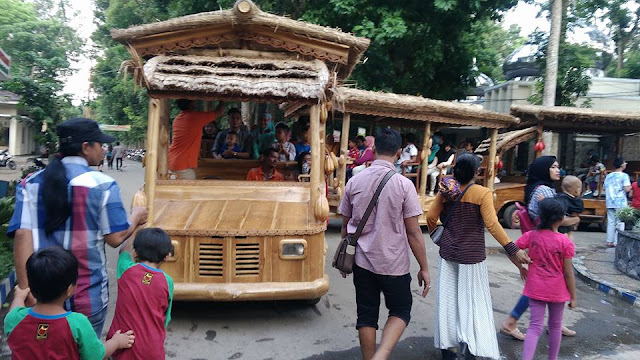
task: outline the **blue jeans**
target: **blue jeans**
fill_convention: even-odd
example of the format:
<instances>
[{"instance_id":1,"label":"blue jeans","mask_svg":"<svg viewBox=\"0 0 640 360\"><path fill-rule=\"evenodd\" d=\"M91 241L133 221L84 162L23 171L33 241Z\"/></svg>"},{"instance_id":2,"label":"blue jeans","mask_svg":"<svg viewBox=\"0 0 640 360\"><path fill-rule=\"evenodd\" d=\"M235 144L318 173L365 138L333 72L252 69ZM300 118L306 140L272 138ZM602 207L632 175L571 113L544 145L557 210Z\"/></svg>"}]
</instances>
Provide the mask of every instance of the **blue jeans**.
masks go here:
<instances>
[{"instance_id":1,"label":"blue jeans","mask_svg":"<svg viewBox=\"0 0 640 360\"><path fill-rule=\"evenodd\" d=\"M89 317L88 318L98 338L101 339L103 329L107 313L107 307L104 308L104 309L97 313Z\"/></svg>"},{"instance_id":2,"label":"blue jeans","mask_svg":"<svg viewBox=\"0 0 640 360\"><path fill-rule=\"evenodd\" d=\"M529 299L526 295L522 295L510 315L517 320L519 320L519 319L529 307Z\"/></svg>"}]
</instances>

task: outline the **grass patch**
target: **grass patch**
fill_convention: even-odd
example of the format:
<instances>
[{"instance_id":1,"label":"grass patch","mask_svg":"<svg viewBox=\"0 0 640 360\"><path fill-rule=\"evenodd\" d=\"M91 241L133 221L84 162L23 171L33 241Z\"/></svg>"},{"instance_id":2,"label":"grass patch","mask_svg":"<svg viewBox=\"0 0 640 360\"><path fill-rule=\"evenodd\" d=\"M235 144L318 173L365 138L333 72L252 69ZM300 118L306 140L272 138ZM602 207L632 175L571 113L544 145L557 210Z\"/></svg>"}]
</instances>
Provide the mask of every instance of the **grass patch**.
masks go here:
<instances>
[{"instance_id":1,"label":"grass patch","mask_svg":"<svg viewBox=\"0 0 640 360\"><path fill-rule=\"evenodd\" d=\"M13 269L13 240L6 236L6 232L7 226L3 225L4 226L0 226L0 279L4 279Z\"/></svg>"}]
</instances>

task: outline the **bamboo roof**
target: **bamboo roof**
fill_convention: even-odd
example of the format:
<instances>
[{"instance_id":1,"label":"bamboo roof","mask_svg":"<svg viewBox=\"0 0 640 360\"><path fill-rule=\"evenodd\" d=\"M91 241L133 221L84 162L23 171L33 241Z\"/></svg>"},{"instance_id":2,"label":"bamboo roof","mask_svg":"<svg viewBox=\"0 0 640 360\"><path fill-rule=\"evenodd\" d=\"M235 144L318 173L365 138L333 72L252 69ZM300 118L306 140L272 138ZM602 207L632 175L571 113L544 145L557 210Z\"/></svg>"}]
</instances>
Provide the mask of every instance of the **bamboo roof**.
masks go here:
<instances>
[{"instance_id":1,"label":"bamboo roof","mask_svg":"<svg viewBox=\"0 0 640 360\"><path fill-rule=\"evenodd\" d=\"M343 87L339 87L335 91L333 101L335 110L345 113L368 115L387 118L421 121L431 121L448 125L471 126L479 126L489 128L503 128L519 124L519 119L510 115L488 111L470 105L447 101L436 100L415 96L362 90Z\"/></svg>"},{"instance_id":2,"label":"bamboo roof","mask_svg":"<svg viewBox=\"0 0 640 360\"><path fill-rule=\"evenodd\" d=\"M111 29L113 39L129 46L136 54L145 59L157 55L184 53L196 48L225 49L231 48L270 51L284 51L326 62L331 69L336 68L338 82L347 78L370 43L369 39L358 37L340 30L321 26L263 12L251 0L238 0L232 9L194 14L159 22L135 26L125 29Z\"/></svg>"},{"instance_id":3,"label":"bamboo roof","mask_svg":"<svg viewBox=\"0 0 640 360\"><path fill-rule=\"evenodd\" d=\"M303 102L316 102L325 98L325 89L329 81L329 72L325 64L319 60L305 61L233 57L175 55L173 56L156 56L147 61L144 67L144 75L150 95L158 97L167 96L171 97L178 96L183 97L206 98L259 99L263 101L281 102L287 99L296 99Z\"/></svg>"},{"instance_id":4,"label":"bamboo roof","mask_svg":"<svg viewBox=\"0 0 640 360\"><path fill-rule=\"evenodd\" d=\"M522 127L542 124L545 130L558 131L565 130L579 132L610 133L630 133L640 131L640 113L636 112L630 112L599 110L580 108L555 106L555 107L531 105L511 105L511 115L520 117L522 121L519 127Z\"/></svg>"},{"instance_id":5,"label":"bamboo roof","mask_svg":"<svg viewBox=\"0 0 640 360\"><path fill-rule=\"evenodd\" d=\"M535 137L537 134L537 127L531 127L524 129L506 132L504 133L498 134L496 142L496 152L501 153L510 149L516 145ZM489 138L482 141L478 146L475 151L476 154L482 154L488 152L490 148L491 139Z\"/></svg>"}]
</instances>

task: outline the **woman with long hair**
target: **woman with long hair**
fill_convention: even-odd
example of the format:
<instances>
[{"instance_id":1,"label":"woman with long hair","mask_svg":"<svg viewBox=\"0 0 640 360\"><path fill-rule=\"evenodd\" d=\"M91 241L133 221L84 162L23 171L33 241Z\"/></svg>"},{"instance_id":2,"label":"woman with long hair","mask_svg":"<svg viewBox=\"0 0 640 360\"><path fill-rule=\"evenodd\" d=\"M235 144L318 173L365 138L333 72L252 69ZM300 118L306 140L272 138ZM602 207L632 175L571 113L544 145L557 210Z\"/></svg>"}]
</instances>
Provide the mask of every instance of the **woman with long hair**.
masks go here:
<instances>
[{"instance_id":1,"label":"woman with long hair","mask_svg":"<svg viewBox=\"0 0 640 360\"><path fill-rule=\"evenodd\" d=\"M97 335L101 336L108 305L108 280L106 268L105 243L115 248L134 233L135 229L146 222L147 212L145 208L133 208L129 222L120 197L119 188L114 179L100 172L92 170L89 166L96 166L104 156L103 143L114 142L114 138L101 132L96 121L84 118L73 118L58 125L59 153L49 163L45 169L32 175L21 181L16 190L16 205L7 233L14 238L14 260L19 288L27 289L26 261L33 252L53 246L60 246L72 252L78 260L78 280L76 292L65 304L67 310L81 313L88 317ZM27 302L28 307L34 303L31 297Z\"/></svg>"},{"instance_id":2,"label":"woman with long hair","mask_svg":"<svg viewBox=\"0 0 640 360\"><path fill-rule=\"evenodd\" d=\"M494 331L493 312L487 271L484 232L485 226L503 247L513 263L518 267L529 262L528 256L511 241L499 223L494 208L492 190L474 183L479 165L479 159L475 155L463 154L458 160L454 168L453 179L445 179L427 214L427 224L430 231L437 227L438 218L446 225L440 243L440 256L436 300L436 308L434 338L435 347L441 349L443 359L456 359L456 353L449 349L458 347L462 342L465 358L484 357L495 359L500 358L496 335ZM454 186L449 186L445 181L454 182Z\"/></svg>"},{"instance_id":3,"label":"woman with long hair","mask_svg":"<svg viewBox=\"0 0 640 360\"><path fill-rule=\"evenodd\" d=\"M525 189L525 202L529 216L534 223L538 222L540 217L539 206L540 201L546 198L554 198L556 194L554 183L560 180L560 167L555 156L541 156L533 161L529 166L527 170L527 177ZM525 340L525 335L517 328L517 322L522 315L529 307L529 298L523 294L507 319L502 323L500 331L502 334L510 336L518 340ZM566 217L560 225L565 226L576 225L579 221L579 217ZM575 336L575 331L562 327L562 334L566 336Z\"/></svg>"}]
</instances>

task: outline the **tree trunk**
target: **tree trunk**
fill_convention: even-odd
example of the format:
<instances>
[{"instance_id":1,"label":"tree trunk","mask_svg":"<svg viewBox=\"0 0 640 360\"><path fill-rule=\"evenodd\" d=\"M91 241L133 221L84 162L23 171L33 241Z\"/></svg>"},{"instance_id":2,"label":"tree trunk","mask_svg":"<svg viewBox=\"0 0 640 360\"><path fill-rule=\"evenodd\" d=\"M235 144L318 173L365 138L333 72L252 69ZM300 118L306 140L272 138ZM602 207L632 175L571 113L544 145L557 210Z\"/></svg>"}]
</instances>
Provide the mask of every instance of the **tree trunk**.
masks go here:
<instances>
[{"instance_id":1,"label":"tree trunk","mask_svg":"<svg viewBox=\"0 0 640 360\"><path fill-rule=\"evenodd\" d=\"M617 64L617 70L618 72L622 70L624 62L624 52L625 42L623 36L622 31L618 30L619 36L618 34L617 49L617 55L618 59Z\"/></svg>"},{"instance_id":2,"label":"tree trunk","mask_svg":"<svg viewBox=\"0 0 640 360\"><path fill-rule=\"evenodd\" d=\"M562 17L564 11L563 0L551 0L551 26L549 39L547 48L546 65L546 71L543 98L543 105L548 106L555 106L557 80L558 62L558 53L561 34Z\"/></svg>"}]
</instances>

